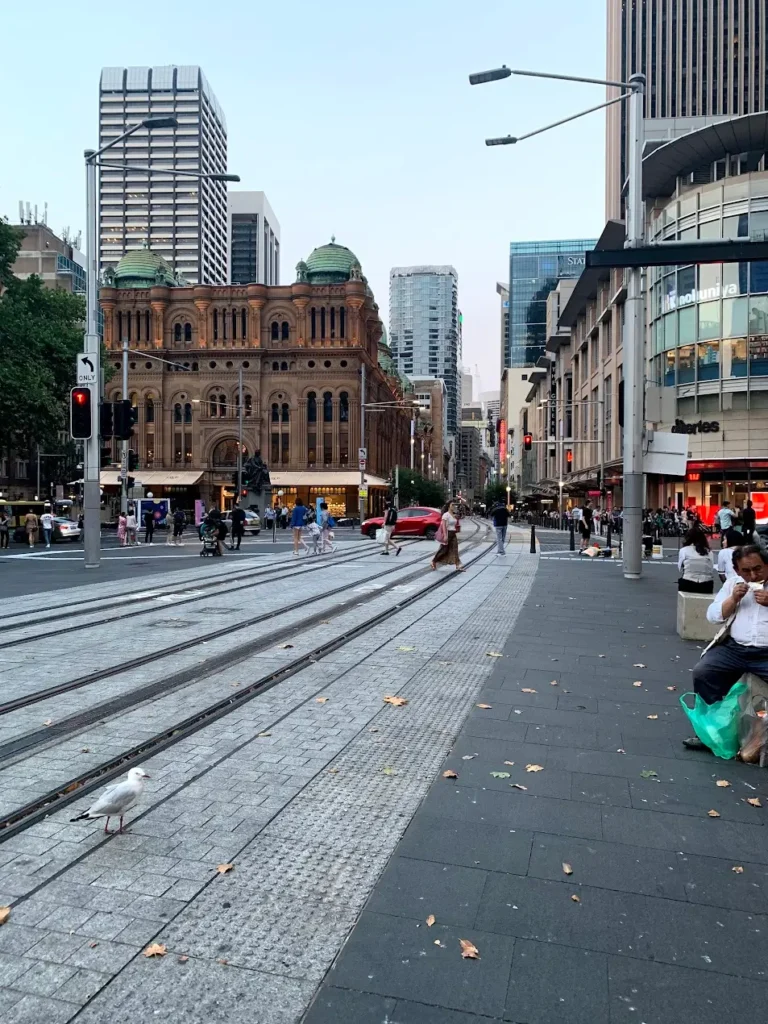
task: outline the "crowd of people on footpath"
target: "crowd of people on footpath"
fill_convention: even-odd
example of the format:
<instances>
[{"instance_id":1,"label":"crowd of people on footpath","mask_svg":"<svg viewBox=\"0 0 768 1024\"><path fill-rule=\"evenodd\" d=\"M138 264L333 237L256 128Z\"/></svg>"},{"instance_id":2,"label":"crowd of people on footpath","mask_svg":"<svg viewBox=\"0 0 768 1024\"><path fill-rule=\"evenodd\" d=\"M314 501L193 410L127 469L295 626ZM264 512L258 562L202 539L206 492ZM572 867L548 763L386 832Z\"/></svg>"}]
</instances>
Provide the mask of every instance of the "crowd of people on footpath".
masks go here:
<instances>
[{"instance_id":1,"label":"crowd of people on footpath","mask_svg":"<svg viewBox=\"0 0 768 1024\"><path fill-rule=\"evenodd\" d=\"M734 509L728 500L724 500L715 517L713 525L713 536L719 536L720 548L715 555L711 548L710 537L698 517L694 518L685 534L678 558L679 577L678 590L684 592L712 594L716 577L725 583L738 575L734 566L734 554L737 549L749 546L763 547L760 537L756 532L756 516L752 501L748 500L741 510Z\"/></svg>"}]
</instances>

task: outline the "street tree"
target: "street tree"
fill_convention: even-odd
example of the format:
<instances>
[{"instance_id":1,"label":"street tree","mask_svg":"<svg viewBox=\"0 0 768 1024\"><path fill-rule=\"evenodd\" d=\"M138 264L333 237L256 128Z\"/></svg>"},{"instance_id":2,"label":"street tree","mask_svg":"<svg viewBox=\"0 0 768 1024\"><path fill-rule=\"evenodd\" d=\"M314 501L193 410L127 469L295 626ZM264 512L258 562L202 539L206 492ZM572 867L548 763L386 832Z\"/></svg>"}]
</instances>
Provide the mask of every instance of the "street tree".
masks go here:
<instances>
[{"instance_id":1,"label":"street tree","mask_svg":"<svg viewBox=\"0 0 768 1024\"><path fill-rule=\"evenodd\" d=\"M445 500L445 493L442 483L426 478L414 470L404 467L399 467L399 489L398 502L400 507L411 505L420 505L428 507L441 507Z\"/></svg>"}]
</instances>

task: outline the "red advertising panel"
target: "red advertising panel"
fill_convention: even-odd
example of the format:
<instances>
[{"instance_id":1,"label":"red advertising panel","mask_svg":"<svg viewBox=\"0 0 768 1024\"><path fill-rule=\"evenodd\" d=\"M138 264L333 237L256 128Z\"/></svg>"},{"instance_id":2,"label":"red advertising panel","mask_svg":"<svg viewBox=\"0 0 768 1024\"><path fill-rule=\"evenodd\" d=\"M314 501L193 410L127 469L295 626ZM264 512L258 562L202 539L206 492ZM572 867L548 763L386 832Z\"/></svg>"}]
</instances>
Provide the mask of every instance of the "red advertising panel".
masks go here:
<instances>
[{"instance_id":1,"label":"red advertising panel","mask_svg":"<svg viewBox=\"0 0 768 1024\"><path fill-rule=\"evenodd\" d=\"M499 456L500 464L503 468L506 462L507 452L507 441L508 437L506 420L501 419L499 429Z\"/></svg>"}]
</instances>

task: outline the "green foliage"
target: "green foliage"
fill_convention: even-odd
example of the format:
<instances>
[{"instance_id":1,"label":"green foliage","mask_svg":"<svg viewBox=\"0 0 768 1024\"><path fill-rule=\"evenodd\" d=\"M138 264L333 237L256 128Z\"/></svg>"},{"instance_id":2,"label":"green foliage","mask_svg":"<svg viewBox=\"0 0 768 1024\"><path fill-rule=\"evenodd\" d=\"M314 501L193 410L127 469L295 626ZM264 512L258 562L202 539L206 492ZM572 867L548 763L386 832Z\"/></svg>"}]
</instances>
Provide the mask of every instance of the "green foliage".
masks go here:
<instances>
[{"instance_id":1,"label":"green foliage","mask_svg":"<svg viewBox=\"0 0 768 1024\"><path fill-rule=\"evenodd\" d=\"M499 482L495 482L487 485L484 500L486 505L489 509L498 502L507 502L507 496L506 485ZM515 500L515 495L514 491L510 491L510 501L512 504Z\"/></svg>"},{"instance_id":2,"label":"green foliage","mask_svg":"<svg viewBox=\"0 0 768 1024\"><path fill-rule=\"evenodd\" d=\"M441 482L428 479L414 470L399 466L399 490L398 503L401 508L412 504L440 508L445 502L445 491Z\"/></svg>"},{"instance_id":3,"label":"green foliage","mask_svg":"<svg viewBox=\"0 0 768 1024\"><path fill-rule=\"evenodd\" d=\"M12 267L24 237L23 229L11 227L6 220L0 218L0 291L13 281Z\"/></svg>"}]
</instances>

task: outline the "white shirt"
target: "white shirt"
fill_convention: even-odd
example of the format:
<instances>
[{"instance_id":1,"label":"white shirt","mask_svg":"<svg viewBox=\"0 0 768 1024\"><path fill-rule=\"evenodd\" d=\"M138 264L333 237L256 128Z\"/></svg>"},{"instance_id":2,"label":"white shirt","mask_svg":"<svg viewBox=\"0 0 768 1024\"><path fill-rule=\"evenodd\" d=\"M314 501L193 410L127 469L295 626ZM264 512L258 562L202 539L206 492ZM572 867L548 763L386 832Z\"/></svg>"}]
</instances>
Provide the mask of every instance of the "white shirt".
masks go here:
<instances>
[{"instance_id":1,"label":"white shirt","mask_svg":"<svg viewBox=\"0 0 768 1024\"><path fill-rule=\"evenodd\" d=\"M41 527L45 530L49 530L53 528L53 515L50 513L43 513L40 518Z\"/></svg>"},{"instance_id":2,"label":"white shirt","mask_svg":"<svg viewBox=\"0 0 768 1024\"><path fill-rule=\"evenodd\" d=\"M717 516L721 532L724 532L730 529L733 523L734 515L733 511L728 507L723 507L718 511Z\"/></svg>"},{"instance_id":3,"label":"white shirt","mask_svg":"<svg viewBox=\"0 0 768 1024\"><path fill-rule=\"evenodd\" d=\"M443 514L442 519L447 531L455 532L456 528L457 519L448 511Z\"/></svg>"},{"instance_id":4,"label":"white shirt","mask_svg":"<svg viewBox=\"0 0 768 1024\"><path fill-rule=\"evenodd\" d=\"M126 523L126 528L135 530L137 527L137 522L136 517L133 513L127 514Z\"/></svg>"},{"instance_id":5,"label":"white shirt","mask_svg":"<svg viewBox=\"0 0 768 1024\"><path fill-rule=\"evenodd\" d=\"M679 550L678 567L682 574L683 579L692 582L702 583L712 581L714 568L710 554L702 555L697 551L694 545L686 545Z\"/></svg>"},{"instance_id":6,"label":"white shirt","mask_svg":"<svg viewBox=\"0 0 768 1024\"><path fill-rule=\"evenodd\" d=\"M735 642L746 646L768 648L768 606L757 605L754 594L750 589L737 606L735 617L730 628L730 635ZM732 595L734 587L743 580L738 575L726 580L707 611L707 619L712 623L721 624L725 621L722 612L723 601Z\"/></svg>"},{"instance_id":7,"label":"white shirt","mask_svg":"<svg viewBox=\"0 0 768 1024\"><path fill-rule=\"evenodd\" d=\"M733 566L733 560L734 548L725 548L720 551L717 558L717 569L719 573L725 576L727 580L737 575L736 571Z\"/></svg>"}]
</instances>

